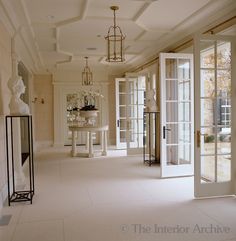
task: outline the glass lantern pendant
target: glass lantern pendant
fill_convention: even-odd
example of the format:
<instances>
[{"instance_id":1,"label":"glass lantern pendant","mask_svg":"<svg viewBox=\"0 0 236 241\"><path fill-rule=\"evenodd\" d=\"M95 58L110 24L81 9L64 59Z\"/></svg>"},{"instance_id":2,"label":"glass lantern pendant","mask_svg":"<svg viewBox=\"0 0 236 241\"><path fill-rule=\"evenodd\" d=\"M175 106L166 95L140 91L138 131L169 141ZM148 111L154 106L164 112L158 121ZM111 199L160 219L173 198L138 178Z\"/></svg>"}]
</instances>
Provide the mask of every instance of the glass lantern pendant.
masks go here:
<instances>
[{"instance_id":1,"label":"glass lantern pendant","mask_svg":"<svg viewBox=\"0 0 236 241\"><path fill-rule=\"evenodd\" d=\"M93 85L93 75L88 65L88 57L85 57L86 61L86 66L85 66L83 71L82 74L82 85L87 85L85 86L92 85Z\"/></svg>"},{"instance_id":2,"label":"glass lantern pendant","mask_svg":"<svg viewBox=\"0 0 236 241\"><path fill-rule=\"evenodd\" d=\"M105 38L107 42L107 56L106 61L109 62L123 62L125 61L124 56L124 41L125 37L122 32L120 27L116 25L116 18L115 11L119 9L119 7L117 6L111 6L110 9L113 10L114 14L114 25L109 28L107 36Z\"/></svg>"}]
</instances>

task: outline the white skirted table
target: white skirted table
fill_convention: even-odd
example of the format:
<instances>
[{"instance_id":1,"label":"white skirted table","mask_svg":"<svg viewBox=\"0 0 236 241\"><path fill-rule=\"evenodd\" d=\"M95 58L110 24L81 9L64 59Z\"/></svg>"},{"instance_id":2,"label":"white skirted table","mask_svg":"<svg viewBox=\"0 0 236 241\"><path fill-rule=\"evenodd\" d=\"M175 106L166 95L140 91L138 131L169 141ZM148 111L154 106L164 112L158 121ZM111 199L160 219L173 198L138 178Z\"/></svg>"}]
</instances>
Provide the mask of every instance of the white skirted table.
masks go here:
<instances>
[{"instance_id":1,"label":"white skirted table","mask_svg":"<svg viewBox=\"0 0 236 241\"><path fill-rule=\"evenodd\" d=\"M69 130L72 131L72 146L71 155L74 157L79 156L94 157L93 142L92 134L96 132L101 132L102 134L102 150L101 154L104 156L108 155L107 154L107 137L108 125L103 125L105 126L71 126L70 125ZM87 152L85 153L81 153L77 152L76 145L76 137L77 132L87 132L87 139L86 146Z\"/></svg>"}]
</instances>

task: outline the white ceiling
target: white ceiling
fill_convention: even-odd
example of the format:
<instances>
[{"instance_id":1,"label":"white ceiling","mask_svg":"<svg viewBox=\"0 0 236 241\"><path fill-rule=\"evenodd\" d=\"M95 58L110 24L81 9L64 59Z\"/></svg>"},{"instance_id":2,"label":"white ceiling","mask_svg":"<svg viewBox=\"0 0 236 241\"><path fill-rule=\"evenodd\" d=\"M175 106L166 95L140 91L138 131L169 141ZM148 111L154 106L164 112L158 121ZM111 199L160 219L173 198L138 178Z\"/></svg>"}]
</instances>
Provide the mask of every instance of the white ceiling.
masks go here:
<instances>
[{"instance_id":1,"label":"white ceiling","mask_svg":"<svg viewBox=\"0 0 236 241\"><path fill-rule=\"evenodd\" d=\"M25 30L31 37L33 47L39 60L39 69L52 69L56 67L62 69L76 68L84 65L84 57L89 55L89 65L95 68L103 68L107 63L103 60L106 53L106 45L104 37L107 33L108 28L113 22L113 13L110 9L110 5L118 5L119 9L116 14L117 16L117 23L121 28L126 37L125 42L125 54L126 62L118 65L114 64L109 64L110 68L127 69L144 61L149 57L155 54L154 51L159 49L175 40L174 36L185 37L195 29L202 24L206 24L213 19L212 16L220 15L218 11L225 9L236 2L235 0L158 0L154 1L134 0L9 0L18 18L19 24L24 26Z\"/></svg>"}]
</instances>

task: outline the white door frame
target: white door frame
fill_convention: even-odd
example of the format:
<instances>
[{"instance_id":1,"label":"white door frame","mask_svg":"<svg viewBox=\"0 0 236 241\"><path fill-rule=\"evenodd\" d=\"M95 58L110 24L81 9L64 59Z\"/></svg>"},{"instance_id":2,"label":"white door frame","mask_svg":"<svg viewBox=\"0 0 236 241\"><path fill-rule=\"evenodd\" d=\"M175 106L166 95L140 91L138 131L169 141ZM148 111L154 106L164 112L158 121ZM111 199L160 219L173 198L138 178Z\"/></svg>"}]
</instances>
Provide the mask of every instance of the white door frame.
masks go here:
<instances>
[{"instance_id":1,"label":"white door frame","mask_svg":"<svg viewBox=\"0 0 236 241\"><path fill-rule=\"evenodd\" d=\"M125 84L126 89L125 92L125 104L121 106L124 107L125 105L125 122L123 122L122 126L127 130L130 128L131 119L128 112L128 99L129 93L126 91L129 91L129 80L132 79L137 79L143 76L148 76L145 74L141 74L139 75L131 73L132 74L128 73L124 78L116 78L116 144L117 148L126 149L127 149L127 153L128 155L137 154L141 154L143 150L143 146L137 147L133 147L138 145L137 140L133 142L130 141L130 135L129 137L130 131L125 131L126 135L126 141L121 143L120 140L120 127L121 123L120 114L120 103L119 88L119 84L122 80ZM147 82L147 77L146 80Z\"/></svg>"},{"instance_id":2,"label":"white door frame","mask_svg":"<svg viewBox=\"0 0 236 241\"><path fill-rule=\"evenodd\" d=\"M236 64L235 58L236 56L236 50L235 37L215 35L196 35L194 39L194 43L195 69L195 141L195 162L194 189L195 197L209 197L216 196L231 195L236 193L234 187L235 183L235 179L236 165L234 164L236 156L236 148L234 148L236 140L235 136L236 134L236 70L235 68ZM231 170L231 181L225 182L219 182L201 183L201 150L197 143L199 136L198 138L197 134L201 129L201 123L200 119L201 115L200 102L200 81L201 77L200 72L200 40L216 40L227 41L231 42L232 46L232 54L233 58L231 58L231 87L232 91L231 104L232 102L231 109L231 147L232 145L231 152Z\"/></svg>"},{"instance_id":3,"label":"white door frame","mask_svg":"<svg viewBox=\"0 0 236 241\"><path fill-rule=\"evenodd\" d=\"M160 53L160 90L161 112L161 126L160 130L161 150L161 177L167 177L188 176L193 175L194 169L193 170L194 164L193 166L194 158L194 105L193 100L194 102L193 93L193 54L173 53ZM190 151L191 151L190 158L190 164L184 164L168 165L167 160L167 145L165 136L167 135L166 128L166 124L167 122L166 117L167 113L166 108L167 101L166 92L166 59L177 59L177 61L180 59L188 59L190 62L190 74L189 78L190 82L190 91L189 89L190 97L190 108L191 112L190 117L190 126L191 124L190 133L191 133L190 140L190 146L191 144ZM178 73L176 77L178 81L180 77L178 71ZM178 151L179 149L179 145L177 145ZM177 159L178 161L178 156Z\"/></svg>"}]
</instances>

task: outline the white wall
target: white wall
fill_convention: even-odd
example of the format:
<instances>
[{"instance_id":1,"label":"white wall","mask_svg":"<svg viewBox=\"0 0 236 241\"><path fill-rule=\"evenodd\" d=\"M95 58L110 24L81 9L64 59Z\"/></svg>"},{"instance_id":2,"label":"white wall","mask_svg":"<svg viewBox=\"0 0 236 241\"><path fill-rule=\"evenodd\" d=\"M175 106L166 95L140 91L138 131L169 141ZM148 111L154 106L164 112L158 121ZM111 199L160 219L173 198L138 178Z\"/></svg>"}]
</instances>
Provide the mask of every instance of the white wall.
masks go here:
<instances>
[{"instance_id":1,"label":"white wall","mask_svg":"<svg viewBox=\"0 0 236 241\"><path fill-rule=\"evenodd\" d=\"M51 146L53 142L53 94L52 75L48 75L34 75L32 88L33 87L32 101L33 109L34 129L34 133L35 145L37 149L47 146Z\"/></svg>"},{"instance_id":2,"label":"white wall","mask_svg":"<svg viewBox=\"0 0 236 241\"><path fill-rule=\"evenodd\" d=\"M4 26L0 20L0 77L0 210L7 193L5 192L7 191L6 186L6 159L5 136L5 122L4 115L8 114L9 113L8 104L10 100L10 92L7 86L7 83L11 75L11 39L9 34Z\"/></svg>"},{"instance_id":3,"label":"white wall","mask_svg":"<svg viewBox=\"0 0 236 241\"><path fill-rule=\"evenodd\" d=\"M66 142L66 95L72 93L77 93L81 90L85 88L89 90L91 89L99 92L105 97L101 100L101 104L99 110L99 115L101 116L100 121L101 124L109 124L109 114L113 115L108 111L109 105L109 100L108 95L109 89L108 80L108 76L106 71L101 71L95 72L93 77L94 83L91 87L89 86L86 87L82 86L81 77L81 72L79 71L57 70L53 75L53 79L54 111L54 146L63 146Z\"/></svg>"}]
</instances>

